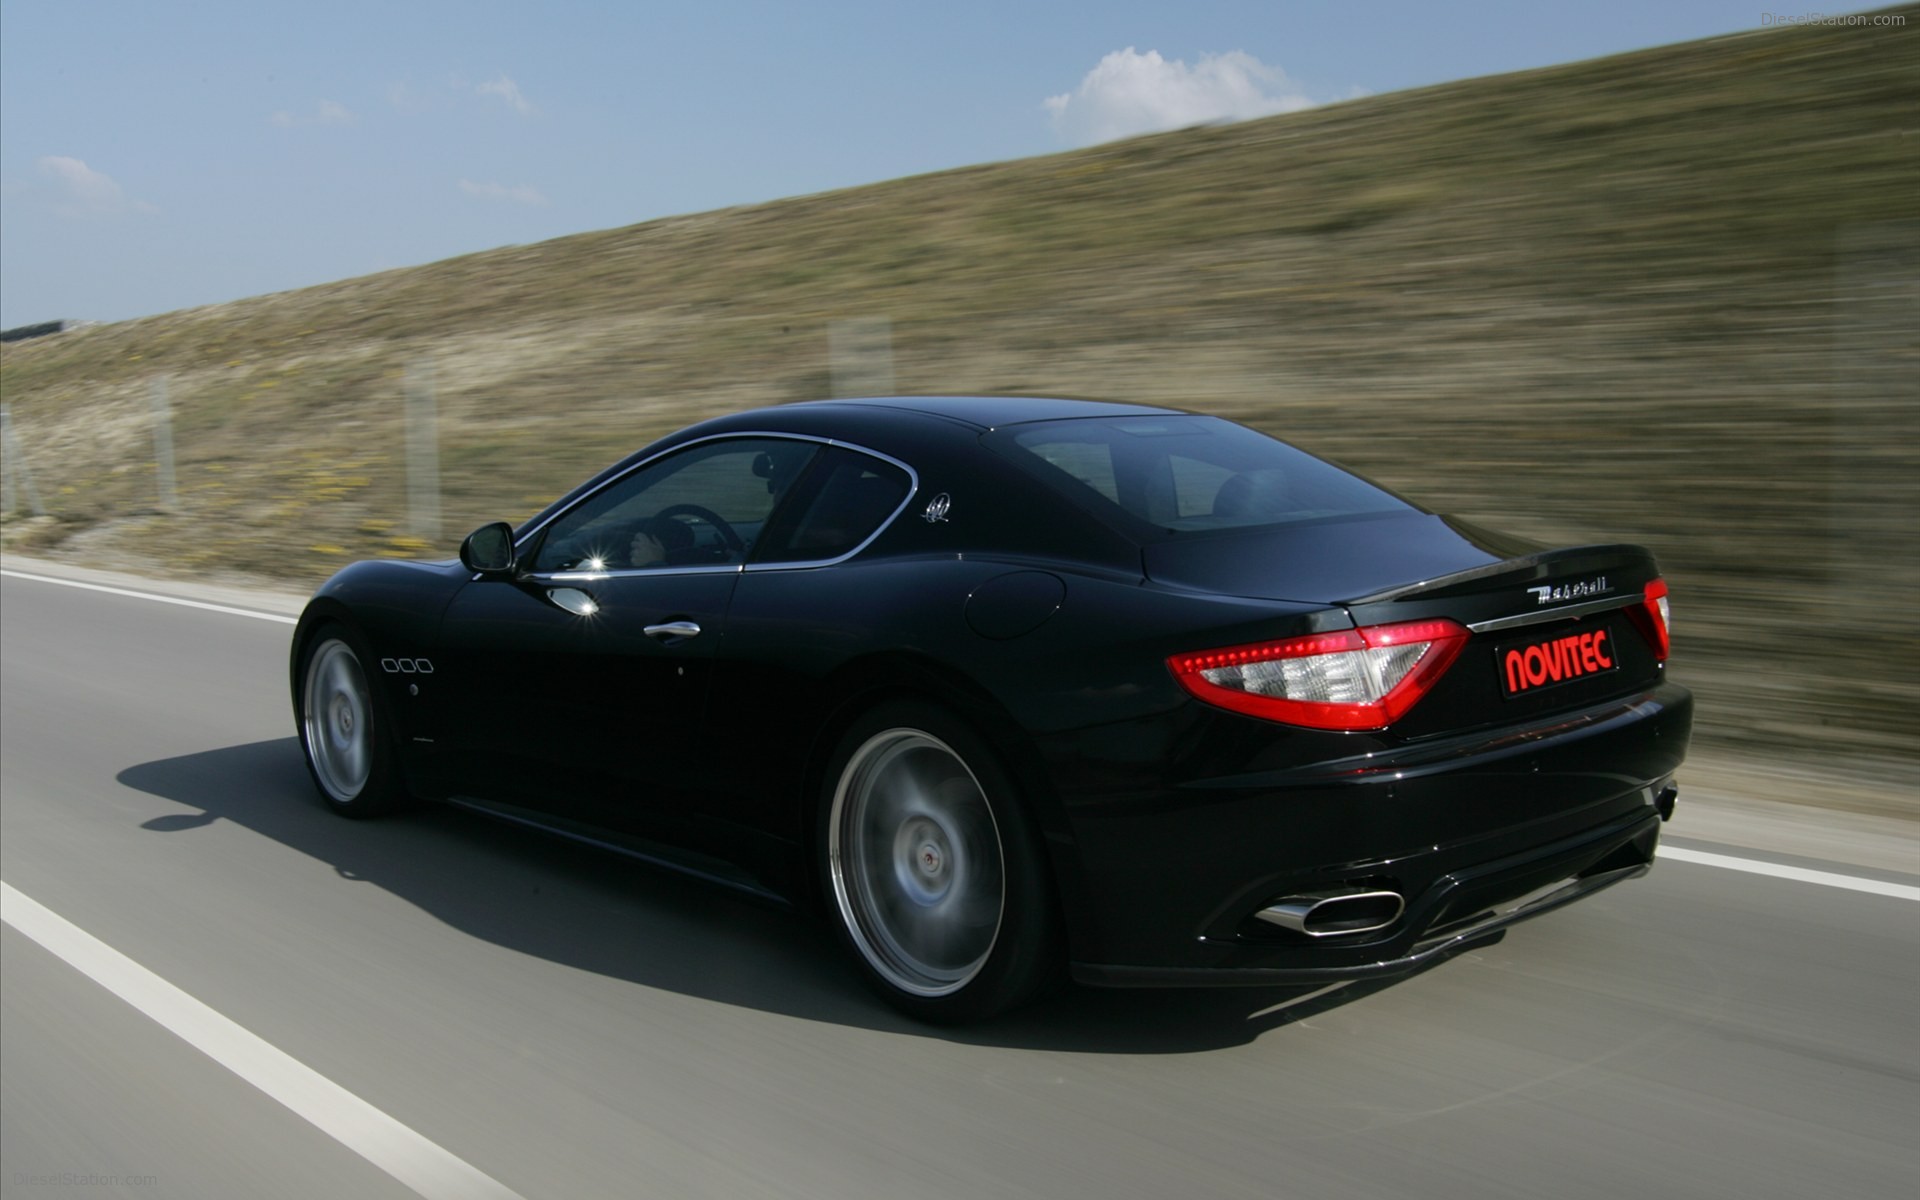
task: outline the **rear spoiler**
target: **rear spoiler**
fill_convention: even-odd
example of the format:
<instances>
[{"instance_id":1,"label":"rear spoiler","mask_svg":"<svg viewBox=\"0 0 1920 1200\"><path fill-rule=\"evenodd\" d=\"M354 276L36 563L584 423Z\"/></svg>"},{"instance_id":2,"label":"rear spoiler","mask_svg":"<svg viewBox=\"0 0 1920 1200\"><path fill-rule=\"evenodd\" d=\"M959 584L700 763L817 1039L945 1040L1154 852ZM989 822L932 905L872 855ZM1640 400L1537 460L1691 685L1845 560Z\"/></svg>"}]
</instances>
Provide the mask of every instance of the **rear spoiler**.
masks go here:
<instances>
[{"instance_id":1,"label":"rear spoiler","mask_svg":"<svg viewBox=\"0 0 1920 1200\"><path fill-rule=\"evenodd\" d=\"M1523 585L1597 572L1615 572L1623 583L1631 582L1634 591L1658 574L1652 553L1644 547L1632 544L1602 544L1544 550L1343 601L1344 605L1355 606L1416 599L1442 599L1456 594L1482 592L1492 586Z\"/></svg>"}]
</instances>

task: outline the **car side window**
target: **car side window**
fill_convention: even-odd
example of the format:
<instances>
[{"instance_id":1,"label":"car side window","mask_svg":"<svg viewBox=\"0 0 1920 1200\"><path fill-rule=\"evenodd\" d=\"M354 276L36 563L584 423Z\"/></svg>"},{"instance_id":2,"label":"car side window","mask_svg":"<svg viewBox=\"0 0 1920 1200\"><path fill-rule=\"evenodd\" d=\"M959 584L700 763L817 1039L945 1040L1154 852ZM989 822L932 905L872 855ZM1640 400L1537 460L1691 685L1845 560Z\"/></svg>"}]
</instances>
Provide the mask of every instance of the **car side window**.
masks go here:
<instances>
[{"instance_id":1,"label":"car side window","mask_svg":"<svg viewBox=\"0 0 1920 1200\"><path fill-rule=\"evenodd\" d=\"M823 561L842 557L865 543L905 502L913 485L909 474L899 466L842 446L825 450L818 465L792 497L791 513L782 513L777 530L755 558L755 563Z\"/></svg>"},{"instance_id":2,"label":"car side window","mask_svg":"<svg viewBox=\"0 0 1920 1200\"><path fill-rule=\"evenodd\" d=\"M770 438L742 438L705 442L658 458L598 490L556 518L547 528L531 569L538 573L640 569L681 569L736 565L747 560L779 501L819 450L818 443Z\"/></svg>"}]
</instances>

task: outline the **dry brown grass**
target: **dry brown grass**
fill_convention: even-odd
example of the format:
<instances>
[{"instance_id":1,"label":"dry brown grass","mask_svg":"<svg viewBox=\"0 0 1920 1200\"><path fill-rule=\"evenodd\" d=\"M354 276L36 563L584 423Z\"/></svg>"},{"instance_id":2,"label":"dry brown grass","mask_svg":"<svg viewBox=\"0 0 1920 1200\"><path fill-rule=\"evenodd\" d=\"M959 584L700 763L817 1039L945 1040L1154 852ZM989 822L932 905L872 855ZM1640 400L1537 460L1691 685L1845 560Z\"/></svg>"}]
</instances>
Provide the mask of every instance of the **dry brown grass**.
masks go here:
<instances>
[{"instance_id":1,"label":"dry brown grass","mask_svg":"<svg viewBox=\"0 0 1920 1200\"><path fill-rule=\"evenodd\" d=\"M6 522L7 546L171 573L237 572L311 584L349 558L426 550L405 528L401 398L408 364L431 363L441 406L446 528L433 553L485 518L521 516L619 453L706 414L827 394L829 322L869 314L891 318L900 391L1057 393L1167 402L1242 418L1357 468L1442 510L1547 540L1636 540L1655 547L1675 584L1679 674L1699 686L1704 737L1739 752L1865 763L1912 784L1920 752L1920 633L1908 607L1920 588L1920 207L1920 8L1903 28L1779 29L786 201L660 221L5 346L0 384L53 519ZM148 380L169 376L181 477L179 512L153 516L153 472L144 423Z\"/></svg>"}]
</instances>

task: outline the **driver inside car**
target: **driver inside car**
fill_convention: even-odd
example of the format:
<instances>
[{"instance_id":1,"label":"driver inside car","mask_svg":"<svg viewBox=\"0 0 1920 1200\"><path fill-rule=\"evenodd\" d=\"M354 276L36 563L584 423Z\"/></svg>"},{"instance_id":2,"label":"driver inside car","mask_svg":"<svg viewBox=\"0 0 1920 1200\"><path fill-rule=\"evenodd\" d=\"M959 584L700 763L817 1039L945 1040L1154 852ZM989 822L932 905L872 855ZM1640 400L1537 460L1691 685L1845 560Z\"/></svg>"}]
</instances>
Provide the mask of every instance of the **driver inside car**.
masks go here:
<instances>
[{"instance_id":1,"label":"driver inside car","mask_svg":"<svg viewBox=\"0 0 1920 1200\"><path fill-rule=\"evenodd\" d=\"M651 518L640 523L631 536L627 554L628 565L633 568L659 567L669 565L675 552L688 550L693 544L693 532L685 523L668 518Z\"/></svg>"}]
</instances>

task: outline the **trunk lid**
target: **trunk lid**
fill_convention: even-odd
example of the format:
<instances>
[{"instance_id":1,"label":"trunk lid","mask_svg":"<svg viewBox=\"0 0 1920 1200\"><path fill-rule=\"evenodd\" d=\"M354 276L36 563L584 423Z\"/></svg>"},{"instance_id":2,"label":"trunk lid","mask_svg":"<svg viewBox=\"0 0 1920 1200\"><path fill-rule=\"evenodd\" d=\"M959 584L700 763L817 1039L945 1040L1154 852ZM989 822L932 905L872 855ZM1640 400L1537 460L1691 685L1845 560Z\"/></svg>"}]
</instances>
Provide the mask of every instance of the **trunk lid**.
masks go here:
<instances>
[{"instance_id":1,"label":"trunk lid","mask_svg":"<svg viewBox=\"0 0 1920 1200\"><path fill-rule=\"evenodd\" d=\"M1544 549L1426 513L1397 513L1244 531L1147 545L1143 561L1148 577L1168 585L1256 598L1324 604L1344 609L1360 627L1442 618L1465 625L1473 636L1457 659L1423 698L1392 727L1396 735L1415 737L1517 723L1644 690L1660 680L1665 667L1654 645L1643 594L1659 570L1646 548L1619 544Z\"/></svg>"},{"instance_id":2,"label":"trunk lid","mask_svg":"<svg viewBox=\"0 0 1920 1200\"><path fill-rule=\"evenodd\" d=\"M1445 675L1393 729L1399 736L1411 737L1522 723L1641 692L1660 682L1664 672L1645 598L1647 584L1660 576L1652 554L1640 546L1617 544L1543 550L1445 576L1354 597L1343 604L1359 626L1441 616L1466 624L1473 637Z\"/></svg>"}]
</instances>

